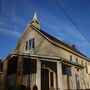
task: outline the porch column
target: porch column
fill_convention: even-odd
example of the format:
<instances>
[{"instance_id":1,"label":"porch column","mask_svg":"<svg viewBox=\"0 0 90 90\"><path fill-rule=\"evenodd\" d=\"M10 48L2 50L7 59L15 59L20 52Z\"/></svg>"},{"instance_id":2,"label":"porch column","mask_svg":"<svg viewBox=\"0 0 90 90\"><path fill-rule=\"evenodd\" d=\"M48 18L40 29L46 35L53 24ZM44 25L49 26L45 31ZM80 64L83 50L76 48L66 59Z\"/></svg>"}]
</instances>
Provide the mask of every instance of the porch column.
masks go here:
<instances>
[{"instance_id":1,"label":"porch column","mask_svg":"<svg viewBox=\"0 0 90 90\"><path fill-rule=\"evenodd\" d=\"M23 56L19 56L18 58L17 69L17 83L15 84L19 85L22 85L23 83Z\"/></svg>"},{"instance_id":2,"label":"porch column","mask_svg":"<svg viewBox=\"0 0 90 90\"><path fill-rule=\"evenodd\" d=\"M38 58L37 61L37 65L36 70L37 68L36 79L36 84L38 88L38 90L41 90L41 62Z\"/></svg>"},{"instance_id":3,"label":"porch column","mask_svg":"<svg viewBox=\"0 0 90 90\"><path fill-rule=\"evenodd\" d=\"M75 72L75 67L73 67L75 66L71 67L72 79L73 90L74 89L76 89L76 78L75 74L76 70Z\"/></svg>"},{"instance_id":4,"label":"porch column","mask_svg":"<svg viewBox=\"0 0 90 90\"><path fill-rule=\"evenodd\" d=\"M57 64L57 90L63 90L63 83L62 70L62 65L60 61L58 61Z\"/></svg>"}]
</instances>

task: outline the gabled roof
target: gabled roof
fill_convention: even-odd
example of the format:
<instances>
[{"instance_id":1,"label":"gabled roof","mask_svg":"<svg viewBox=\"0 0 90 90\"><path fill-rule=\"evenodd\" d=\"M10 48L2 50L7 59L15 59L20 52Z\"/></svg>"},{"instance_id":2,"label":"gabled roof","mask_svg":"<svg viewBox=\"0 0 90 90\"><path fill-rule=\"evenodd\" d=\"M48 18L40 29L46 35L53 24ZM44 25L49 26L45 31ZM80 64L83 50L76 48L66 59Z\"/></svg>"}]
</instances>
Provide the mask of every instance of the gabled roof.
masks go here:
<instances>
[{"instance_id":1,"label":"gabled roof","mask_svg":"<svg viewBox=\"0 0 90 90\"><path fill-rule=\"evenodd\" d=\"M49 34L41 29L38 28L32 25L31 24L32 28L37 29L38 33L39 32L46 37L51 41L57 46L58 46L62 45L71 50L77 53L78 54L82 55L83 56L89 60L89 58L80 52L76 49L69 45L58 39ZM64 48L63 47L63 49L64 49Z\"/></svg>"}]
</instances>

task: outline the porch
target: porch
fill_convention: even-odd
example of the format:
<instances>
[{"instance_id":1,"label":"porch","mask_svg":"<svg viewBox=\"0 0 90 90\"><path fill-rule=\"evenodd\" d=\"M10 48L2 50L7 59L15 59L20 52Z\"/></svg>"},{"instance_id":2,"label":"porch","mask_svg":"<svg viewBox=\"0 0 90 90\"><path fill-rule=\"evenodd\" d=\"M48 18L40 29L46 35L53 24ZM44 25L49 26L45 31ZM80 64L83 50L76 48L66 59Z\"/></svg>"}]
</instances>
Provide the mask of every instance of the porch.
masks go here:
<instances>
[{"instance_id":1,"label":"porch","mask_svg":"<svg viewBox=\"0 0 90 90\"><path fill-rule=\"evenodd\" d=\"M4 67L5 67L5 69L3 73L4 79L3 86L3 90L17 90L15 89L19 88L19 90L25 90L23 89L28 90L58 90L71 89L75 89L74 85L75 83L74 84L72 83L76 81L71 81L76 78L73 77L75 77L73 71L76 68L73 68L71 64L69 65L65 64L67 63L59 57L40 56L39 54L39 56L35 55L30 56L28 55L21 55L15 54L9 57L8 58L5 62L7 62ZM70 84L73 84L73 87L71 87L72 85Z\"/></svg>"}]
</instances>

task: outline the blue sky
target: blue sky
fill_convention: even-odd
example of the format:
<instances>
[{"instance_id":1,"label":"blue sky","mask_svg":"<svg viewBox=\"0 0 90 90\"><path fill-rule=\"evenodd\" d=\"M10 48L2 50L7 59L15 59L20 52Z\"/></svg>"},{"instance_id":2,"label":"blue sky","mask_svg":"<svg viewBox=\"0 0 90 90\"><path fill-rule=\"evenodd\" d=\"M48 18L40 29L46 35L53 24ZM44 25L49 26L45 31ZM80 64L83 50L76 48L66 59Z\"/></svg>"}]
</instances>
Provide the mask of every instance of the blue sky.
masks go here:
<instances>
[{"instance_id":1,"label":"blue sky","mask_svg":"<svg viewBox=\"0 0 90 90\"><path fill-rule=\"evenodd\" d=\"M0 59L2 59L8 55L9 54L10 54L13 49L16 45L20 36L25 29L25 28L31 19L32 19L34 12L37 12L37 15L39 20L41 24L41 28L45 31L49 33L59 39L67 43L72 44L76 44L77 49L83 53L87 56L90 57L90 42L88 42L85 39L80 33L72 24L70 21L64 14L61 10L56 4L54 1L55 0L0 0ZM90 41L90 0L57 0L57 1L62 3L63 7L65 10L73 20L79 27L87 38L88 40L89 41Z\"/></svg>"}]
</instances>

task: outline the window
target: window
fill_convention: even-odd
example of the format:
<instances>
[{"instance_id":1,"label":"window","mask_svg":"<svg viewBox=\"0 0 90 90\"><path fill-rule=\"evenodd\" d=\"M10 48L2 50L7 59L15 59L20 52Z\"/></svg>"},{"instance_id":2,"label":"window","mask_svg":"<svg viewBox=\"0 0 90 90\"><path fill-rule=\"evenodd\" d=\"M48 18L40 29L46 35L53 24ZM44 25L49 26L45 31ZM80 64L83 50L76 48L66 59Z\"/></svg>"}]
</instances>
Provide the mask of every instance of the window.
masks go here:
<instances>
[{"instance_id":1,"label":"window","mask_svg":"<svg viewBox=\"0 0 90 90\"><path fill-rule=\"evenodd\" d=\"M12 57L8 62L8 67L7 74L9 75L18 73L17 72L17 67L18 57Z\"/></svg>"},{"instance_id":2,"label":"window","mask_svg":"<svg viewBox=\"0 0 90 90\"><path fill-rule=\"evenodd\" d=\"M28 58L24 58L23 61L23 74L25 75L32 74L37 72L36 68L37 64L35 59Z\"/></svg>"},{"instance_id":3,"label":"window","mask_svg":"<svg viewBox=\"0 0 90 90\"><path fill-rule=\"evenodd\" d=\"M28 58L24 58L23 61L23 74L25 75L30 74L30 59Z\"/></svg>"},{"instance_id":4,"label":"window","mask_svg":"<svg viewBox=\"0 0 90 90\"><path fill-rule=\"evenodd\" d=\"M28 41L26 41L26 50L28 50Z\"/></svg>"},{"instance_id":5,"label":"window","mask_svg":"<svg viewBox=\"0 0 90 90\"><path fill-rule=\"evenodd\" d=\"M83 65L83 61L81 61L82 66Z\"/></svg>"},{"instance_id":6,"label":"window","mask_svg":"<svg viewBox=\"0 0 90 90\"><path fill-rule=\"evenodd\" d=\"M88 73L87 64L87 62L85 62L86 72L87 73Z\"/></svg>"},{"instance_id":7,"label":"window","mask_svg":"<svg viewBox=\"0 0 90 90\"><path fill-rule=\"evenodd\" d=\"M67 65L63 64L62 65L62 74L65 75L71 76L72 75L71 71L71 67Z\"/></svg>"},{"instance_id":8,"label":"window","mask_svg":"<svg viewBox=\"0 0 90 90\"><path fill-rule=\"evenodd\" d=\"M72 61L72 56L70 54L70 61Z\"/></svg>"},{"instance_id":9,"label":"window","mask_svg":"<svg viewBox=\"0 0 90 90\"><path fill-rule=\"evenodd\" d=\"M31 40L26 41L26 45L25 50L29 50L35 47L34 42L35 44L34 39L29 39Z\"/></svg>"},{"instance_id":10,"label":"window","mask_svg":"<svg viewBox=\"0 0 90 90\"><path fill-rule=\"evenodd\" d=\"M78 65L78 58L76 58L76 62Z\"/></svg>"}]
</instances>

